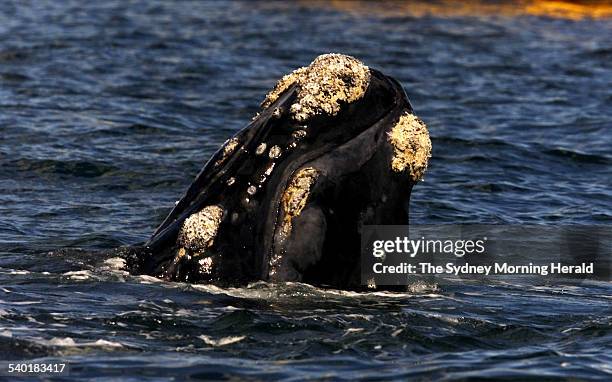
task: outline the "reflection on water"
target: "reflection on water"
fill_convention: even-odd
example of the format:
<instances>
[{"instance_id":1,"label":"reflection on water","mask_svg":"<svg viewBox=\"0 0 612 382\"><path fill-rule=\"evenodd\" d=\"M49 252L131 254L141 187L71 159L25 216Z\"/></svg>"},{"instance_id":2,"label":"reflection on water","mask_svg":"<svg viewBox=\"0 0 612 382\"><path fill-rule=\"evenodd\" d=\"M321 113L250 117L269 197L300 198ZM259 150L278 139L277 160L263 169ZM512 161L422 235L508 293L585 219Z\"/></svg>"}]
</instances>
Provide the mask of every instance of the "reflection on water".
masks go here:
<instances>
[{"instance_id":1,"label":"reflection on water","mask_svg":"<svg viewBox=\"0 0 612 382\"><path fill-rule=\"evenodd\" d=\"M334 377L388 379L534 378L608 380L611 372L612 317L609 282L527 285L518 280L489 283L415 283L403 294L378 293L362 294L324 290L300 284L272 285L262 283L231 289L172 283L124 274L110 248L145 241L215 149L249 120L279 76L307 63L322 52L351 54L401 80L418 114L430 127L434 151L427 176L414 190L411 206L412 223L539 224L611 225L612 221L611 126L612 81L609 7L601 2L522 2L515 6L472 2L398 3L318 3L61 1L0 4L0 208L0 359L64 359L72 363L72 381L96 376L153 380L197 378L298 379ZM568 9L565 17L544 9Z\"/></svg>"},{"instance_id":2,"label":"reflection on water","mask_svg":"<svg viewBox=\"0 0 612 382\"><path fill-rule=\"evenodd\" d=\"M372 15L392 17L404 16L419 17L429 16L438 17L500 17L539 16L575 20L579 20L587 18L596 19L603 19L612 17L612 4L608 1L581 1L532 0L514 1L486 1L482 0L456 1L449 0L429 1L399 1L393 0L372 2L351 0L341 0L321 1L303 0L304 4L317 7L328 7L346 12L350 12L362 15Z\"/></svg>"}]
</instances>

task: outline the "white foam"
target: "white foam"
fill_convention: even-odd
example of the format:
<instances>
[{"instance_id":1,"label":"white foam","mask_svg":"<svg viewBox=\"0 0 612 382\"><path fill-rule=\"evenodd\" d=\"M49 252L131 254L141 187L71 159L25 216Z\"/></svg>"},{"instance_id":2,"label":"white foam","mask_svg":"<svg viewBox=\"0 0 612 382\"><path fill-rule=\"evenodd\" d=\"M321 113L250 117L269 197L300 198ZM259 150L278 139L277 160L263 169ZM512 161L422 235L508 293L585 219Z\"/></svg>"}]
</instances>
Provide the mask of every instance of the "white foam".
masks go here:
<instances>
[{"instance_id":1,"label":"white foam","mask_svg":"<svg viewBox=\"0 0 612 382\"><path fill-rule=\"evenodd\" d=\"M274 283L269 283L262 281L249 284L247 287L233 288L221 288L213 285L203 284L192 284L191 288L213 294L224 294L234 297L266 300L277 299L283 299L294 296L299 297L306 297L310 296L317 297L370 297L372 296L390 298L399 298L414 297L414 293L402 292L376 291L372 292L360 292L330 289L323 289L307 284L296 282Z\"/></svg>"},{"instance_id":2,"label":"white foam","mask_svg":"<svg viewBox=\"0 0 612 382\"><path fill-rule=\"evenodd\" d=\"M94 276L90 271L86 270L82 270L78 271L71 271L63 273L64 276L68 276L70 279L75 280L88 280L94 278Z\"/></svg>"},{"instance_id":3,"label":"white foam","mask_svg":"<svg viewBox=\"0 0 612 382\"><path fill-rule=\"evenodd\" d=\"M118 342L114 342L101 339L99 339L93 343L94 346L109 347L118 347L120 348L124 346L122 344Z\"/></svg>"},{"instance_id":4,"label":"white foam","mask_svg":"<svg viewBox=\"0 0 612 382\"><path fill-rule=\"evenodd\" d=\"M71 337L65 337L63 338L56 337L45 341L46 340L39 341L45 344L50 346L65 347L106 347L121 348L123 347L122 343L109 341L103 339L99 339L95 341L84 342L80 343L75 342Z\"/></svg>"},{"instance_id":5,"label":"white foam","mask_svg":"<svg viewBox=\"0 0 612 382\"><path fill-rule=\"evenodd\" d=\"M210 337L205 335L200 335L202 336L197 337L201 339L208 345L213 346L224 346L235 343L239 342L246 338L246 336L234 336L222 337L218 339L214 339Z\"/></svg>"},{"instance_id":6,"label":"white foam","mask_svg":"<svg viewBox=\"0 0 612 382\"><path fill-rule=\"evenodd\" d=\"M343 335L343 337L351 334L352 333L356 333L361 332L365 330L364 328L348 328Z\"/></svg>"},{"instance_id":7,"label":"white foam","mask_svg":"<svg viewBox=\"0 0 612 382\"><path fill-rule=\"evenodd\" d=\"M11 305L21 305L19 306L26 305L30 305L39 304L43 302L41 301L10 301L0 300L0 304Z\"/></svg>"},{"instance_id":8,"label":"white foam","mask_svg":"<svg viewBox=\"0 0 612 382\"><path fill-rule=\"evenodd\" d=\"M112 257L114 258L109 258L104 261L103 264L114 270L122 270L125 268L126 264L125 259L124 259L120 257Z\"/></svg>"},{"instance_id":9,"label":"white foam","mask_svg":"<svg viewBox=\"0 0 612 382\"><path fill-rule=\"evenodd\" d=\"M7 330L2 330L4 331L0 331L0 336L3 337L11 337L13 336L11 331Z\"/></svg>"},{"instance_id":10,"label":"white foam","mask_svg":"<svg viewBox=\"0 0 612 382\"><path fill-rule=\"evenodd\" d=\"M160 279L152 276L144 275L140 275L136 277L140 280L141 285L142 284L161 283L164 281Z\"/></svg>"},{"instance_id":11,"label":"white foam","mask_svg":"<svg viewBox=\"0 0 612 382\"><path fill-rule=\"evenodd\" d=\"M14 275L23 275L30 274L30 272L26 270L11 270L9 273L9 274Z\"/></svg>"},{"instance_id":12,"label":"white foam","mask_svg":"<svg viewBox=\"0 0 612 382\"><path fill-rule=\"evenodd\" d=\"M64 347L71 346L76 346L76 345L75 341L71 338L70 337L60 338L55 337L47 341L48 345Z\"/></svg>"}]
</instances>

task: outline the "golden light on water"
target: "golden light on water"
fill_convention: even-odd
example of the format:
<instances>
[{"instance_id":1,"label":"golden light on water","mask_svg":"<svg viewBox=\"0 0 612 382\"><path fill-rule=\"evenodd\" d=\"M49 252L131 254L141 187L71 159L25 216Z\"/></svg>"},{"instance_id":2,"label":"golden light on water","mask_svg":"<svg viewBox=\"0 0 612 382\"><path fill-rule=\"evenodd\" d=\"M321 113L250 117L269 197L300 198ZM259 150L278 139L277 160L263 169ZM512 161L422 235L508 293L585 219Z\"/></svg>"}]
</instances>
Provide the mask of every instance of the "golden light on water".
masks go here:
<instances>
[{"instance_id":1,"label":"golden light on water","mask_svg":"<svg viewBox=\"0 0 612 382\"><path fill-rule=\"evenodd\" d=\"M374 1L332 0L330 1L303 1L306 6L328 7L332 9L363 15L373 15L386 17L403 16L421 17L429 15L443 17L496 17L538 16L573 20L592 19L603 19L612 18L612 1L565 1L547 0L489 1L476 0L468 1L451 1L447 0L431 1L402 1L396 0Z\"/></svg>"}]
</instances>

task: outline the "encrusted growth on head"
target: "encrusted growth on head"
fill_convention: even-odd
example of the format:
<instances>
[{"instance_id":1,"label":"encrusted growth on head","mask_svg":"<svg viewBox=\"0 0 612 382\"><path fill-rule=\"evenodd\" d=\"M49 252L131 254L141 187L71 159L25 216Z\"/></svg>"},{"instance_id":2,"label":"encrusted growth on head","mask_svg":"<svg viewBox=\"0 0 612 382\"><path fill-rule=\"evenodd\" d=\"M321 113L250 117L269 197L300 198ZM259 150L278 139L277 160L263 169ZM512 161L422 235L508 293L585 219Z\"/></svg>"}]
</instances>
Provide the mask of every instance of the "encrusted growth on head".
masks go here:
<instances>
[{"instance_id":1,"label":"encrusted growth on head","mask_svg":"<svg viewBox=\"0 0 612 382\"><path fill-rule=\"evenodd\" d=\"M307 67L300 68L282 78L268 95L262 104L263 107L268 107L277 100L279 96L293 84L297 84L297 97L290 109L291 114L295 120L302 122L307 120L313 116L322 114L334 115L339 112L342 103L350 103L358 100L364 96L370 81L370 69L358 60L350 56L339 54L325 54L319 56Z\"/></svg>"},{"instance_id":2,"label":"encrusted growth on head","mask_svg":"<svg viewBox=\"0 0 612 382\"><path fill-rule=\"evenodd\" d=\"M223 147L223 150L220 159L216 161L215 165L218 166L225 162L230 155L235 151L239 144L239 142L238 138L234 137L227 140Z\"/></svg>"},{"instance_id":3,"label":"encrusted growth on head","mask_svg":"<svg viewBox=\"0 0 612 382\"><path fill-rule=\"evenodd\" d=\"M200 273L207 274L212 274L213 270L213 261L212 257L205 257L198 260L199 269Z\"/></svg>"},{"instance_id":4,"label":"encrusted growth on head","mask_svg":"<svg viewBox=\"0 0 612 382\"><path fill-rule=\"evenodd\" d=\"M288 74L283 76L275 85L273 89L267 94L264 100L261 104L262 108L266 108L273 104L280 96L282 94L303 75L308 69L308 67L301 67Z\"/></svg>"},{"instance_id":5,"label":"encrusted growth on head","mask_svg":"<svg viewBox=\"0 0 612 382\"><path fill-rule=\"evenodd\" d=\"M431 156L431 143L428 131L426 125L417 117L413 114L408 113L401 116L397 123L388 134L388 140L394 148L394 154L391 163L392 170L396 172L408 172L413 181L420 180L423 176L428 164L428 160Z\"/></svg>"},{"instance_id":6,"label":"encrusted growth on head","mask_svg":"<svg viewBox=\"0 0 612 382\"><path fill-rule=\"evenodd\" d=\"M223 213L223 209L217 205L212 205L204 208L200 211L192 215L184 221L178 236L177 244L182 247L197 252L202 252L213 245Z\"/></svg>"},{"instance_id":7,"label":"encrusted growth on head","mask_svg":"<svg viewBox=\"0 0 612 382\"><path fill-rule=\"evenodd\" d=\"M311 188L319 174L319 172L314 168L310 167L306 167L299 170L292 178L284 192L281 200L284 213L283 221L281 231L284 236L288 235L291 231L292 223L292 219L300 214L305 206L310 193Z\"/></svg>"}]
</instances>

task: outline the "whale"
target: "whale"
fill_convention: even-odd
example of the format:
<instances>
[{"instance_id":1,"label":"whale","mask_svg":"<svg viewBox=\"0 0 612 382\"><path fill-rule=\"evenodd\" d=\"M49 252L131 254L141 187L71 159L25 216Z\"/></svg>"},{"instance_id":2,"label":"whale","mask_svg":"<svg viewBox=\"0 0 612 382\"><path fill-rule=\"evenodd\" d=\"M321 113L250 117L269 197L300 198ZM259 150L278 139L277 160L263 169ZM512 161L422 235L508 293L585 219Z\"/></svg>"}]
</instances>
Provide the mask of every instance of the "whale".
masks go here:
<instances>
[{"instance_id":1,"label":"whale","mask_svg":"<svg viewBox=\"0 0 612 382\"><path fill-rule=\"evenodd\" d=\"M427 127L416 115L400 82L350 56L332 53L319 56L307 66L299 68L281 78L261 103L261 109L243 129L228 139L208 161L171 211L146 242L132 251L128 263L133 273L152 275L166 280L227 286L242 285L261 280L269 282L299 282L338 288L358 288L363 285L360 275L360 233L365 225L408 225L408 204L413 186L423 178L431 153L431 143Z\"/></svg>"}]
</instances>

